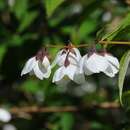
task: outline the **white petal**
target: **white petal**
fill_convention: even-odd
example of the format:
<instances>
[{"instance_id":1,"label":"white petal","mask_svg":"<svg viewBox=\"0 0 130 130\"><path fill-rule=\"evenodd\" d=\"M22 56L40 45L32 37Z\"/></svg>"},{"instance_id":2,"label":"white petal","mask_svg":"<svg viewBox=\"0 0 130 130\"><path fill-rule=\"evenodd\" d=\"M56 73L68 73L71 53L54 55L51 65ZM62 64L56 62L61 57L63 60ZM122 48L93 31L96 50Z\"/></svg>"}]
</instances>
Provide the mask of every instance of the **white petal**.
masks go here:
<instances>
[{"instance_id":1,"label":"white petal","mask_svg":"<svg viewBox=\"0 0 130 130\"><path fill-rule=\"evenodd\" d=\"M119 62L117 58L111 55L107 54L105 54L105 57L108 61L119 69Z\"/></svg>"},{"instance_id":2,"label":"white petal","mask_svg":"<svg viewBox=\"0 0 130 130\"><path fill-rule=\"evenodd\" d=\"M80 51L77 48L73 48L74 52L75 52L75 54L71 53L72 55L74 55L74 57L76 57L76 58L79 61L81 59L81 54L80 54ZM76 55L75 55L76 54Z\"/></svg>"},{"instance_id":3,"label":"white petal","mask_svg":"<svg viewBox=\"0 0 130 130\"><path fill-rule=\"evenodd\" d=\"M76 65L78 64L81 59L81 55L78 49L77 48L73 48L73 49L75 53L71 53L71 51L69 55L69 60L71 64Z\"/></svg>"},{"instance_id":4,"label":"white petal","mask_svg":"<svg viewBox=\"0 0 130 130\"><path fill-rule=\"evenodd\" d=\"M4 109L0 108L0 121L7 122L11 120L11 114L7 111Z\"/></svg>"},{"instance_id":5,"label":"white petal","mask_svg":"<svg viewBox=\"0 0 130 130\"><path fill-rule=\"evenodd\" d=\"M76 59L77 58L71 55L69 55L68 59L70 63L70 64L74 65L78 65L78 62L80 62Z\"/></svg>"},{"instance_id":6,"label":"white petal","mask_svg":"<svg viewBox=\"0 0 130 130\"><path fill-rule=\"evenodd\" d=\"M46 55L43 60L42 64L45 68L49 68L47 67L50 66L50 63L48 58L47 57Z\"/></svg>"},{"instance_id":7,"label":"white petal","mask_svg":"<svg viewBox=\"0 0 130 130\"><path fill-rule=\"evenodd\" d=\"M34 67L36 62L36 58L34 57L33 57L29 59L26 63L21 73L21 76L30 72L31 70L32 72L33 67Z\"/></svg>"},{"instance_id":8,"label":"white petal","mask_svg":"<svg viewBox=\"0 0 130 130\"><path fill-rule=\"evenodd\" d=\"M86 76L87 75L93 75L91 74L96 73L91 71L86 67L85 65L83 69Z\"/></svg>"},{"instance_id":9,"label":"white petal","mask_svg":"<svg viewBox=\"0 0 130 130\"><path fill-rule=\"evenodd\" d=\"M57 64L60 66L64 65L64 63L66 58L66 54L62 54L64 55L58 57L57 60Z\"/></svg>"},{"instance_id":10,"label":"white petal","mask_svg":"<svg viewBox=\"0 0 130 130\"><path fill-rule=\"evenodd\" d=\"M119 70L116 66L110 64L114 74L117 74Z\"/></svg>"},{"instance_id":11,"label":"white petal","mask_svg":"<svg viewBox=\"0 0 130 130\"><path fill-rule=\"evenodd\" d=\"M43 78L49 78L49 77L51 73L51 66L49 64L49 67L48 65L46 69L45 67L39 60L38 62L38 66L43 75Z\"/></svg>"},{"instance_id":12,"label":"white petal","mask_svg":"<svg viewBox=\"0 0 130 130\"><path fill-rule=\"evenodd\" d=\"M38 61L36 61L36 63L33 69L36 76L38 78L42 80L44 76L42 71L40 69L38 63Z\"/></svg>"},{"instance_id":13,"label":"white petal","mask_svg":"<svg viewBox=\"0 0 130 130\"><path fill-rule=\"evenodd\" d=\"M55 67L56 63L57 64L60 66L64 65L64 62L66 57L66 53L64 54L62 54L64 50L63 49L57 53L56 57L51 65L51 68Z\"/></svg>"},{"instance_id":14,"label":"white petal","mask_svg":"<svg viewBox=\"0 0 130 130\"><path fill-rule=\"evenodd\" d=\"M64 76L64 69L65 69L63 65L61 68L60 66L59 70L58 68L54 74L52 82L57 82L61 80Z\"/></svg>"},{"instance_id":15,"label":"white petal","mask_svg":"<svg viewBox=\"0 0 130 130\"><path fill-rule=\"evenodd\" d=\"M116 76L115 75L115 72L114 74L113 70L111 66L108 66L106 70L104 72L107 76L112 77Z\"/></svg>"},{"instance_id":16,"label":"white petal","mask_svg":"<svg viewBox=\"0 0 130 130\"><path fill-rule=\"evenodd\" d=\"M64 72L64 74L70 78L72 81L74 79L74 75L75 75L77 70L77 66L73 65L69 65L68 67L65 67Z\"/></svg>"},{"instance_id":17,"label":"white petal","mask_svg":"<svg viewBox=\"0 0 130 130\"><path fill-rule=\"evenodd\" d=\"M70 79L66 77L67 78L62 78L62 79L56 82L55 83L60 87L65 87L69 84L71 80Z\"/></svg>"},{"instance_id":18,"label":"white petal","mask_svg":"<svg viewBox=\"0 0 130 130\"><path fill-rule=\"evenodd\" d=\"M87 58L86 54L85 56L82 57L79 63L80 71L78 72L83 73L84 69L83 71L85 61Z\"/></svg>"},{"instance_id":19,"label":"white petal","mask_svg":"<svg viewBox=\"0 0 130 130\"><path fill-rule=\"evenodd\" d=\"M86 61L85 65L88 70L93 73L98 73L102 72L108 67L108 63L106 59L102 56L99 55L95 53L89 57Z\"/></svg>"},{"instance_id":20,"label":"white petal","mask_svg":"<svg viewBox=\"0 0 130 130\"><path fill-rule=\"evenodd\" d=\"M51 67L50 65L47 69L46 73L43 73L44 78L49 78L51 73Z\"/></svg>"},{"instance_id":21,"label":"white petal","mask_svg":"<svg viewBox=\"0 0 130 130\"><path fill-rule=\"evenodd\" d=\"M104 72L107 76L112 77L114 77L116 73L117 74L119 70L119 62L117 58L112 56L112 55L106 53L105 56L105 57L107 60L109 65L105 71Z\"/></svg>"},{"instance_id":22,"label":"white petal","mask_svg":"<svg viewBox=\"0 0 130 130\"><path fill-rule=\"evenodd\" d=\"M107 76L112 77L114 77L116 73L117 74L119 70L119 69L113 65L109 63L109 65L105 71L104 72Z\"/></svg>"},{"instance_id":23,"label":"white petal","mask_svg":"<svg viewBox=\"0 0 130 130\"><path fill-rule=\"evenodd\" d=\"M87 53L86 55L84 55L81 59L79 63L80 65L80 73L85 73L85 75L90 75L94 73L92 72L91 71L87 69L86 64L88 57Z\"/></svg>"}]
</instances>

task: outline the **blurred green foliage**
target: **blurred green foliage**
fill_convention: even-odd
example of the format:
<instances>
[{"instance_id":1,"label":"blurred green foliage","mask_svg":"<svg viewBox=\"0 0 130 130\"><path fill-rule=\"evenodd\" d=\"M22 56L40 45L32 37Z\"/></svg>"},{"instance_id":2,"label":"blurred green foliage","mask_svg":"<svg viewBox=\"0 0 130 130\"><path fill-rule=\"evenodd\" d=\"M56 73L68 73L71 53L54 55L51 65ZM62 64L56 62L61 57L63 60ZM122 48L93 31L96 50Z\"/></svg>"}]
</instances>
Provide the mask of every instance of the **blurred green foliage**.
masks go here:
<instances>
[{"instance_id":1,"label":"blurred green foliage","mask_svg":"<svg viewBox=\"0 0 130 130\"><path fill-rule=\"evenodd\" d=\"M130 95L129 91L130 87L129 83L130 77L130 70L125 61L121 62L121 69L119 79L120 97L122 94L123 110L119 108L115 109L102 109L94 107L92 109L90 105L99 104L103 102L113 102L119 99L117 77L111 79L102 74L96 74L90 77L86 77L87 81L85 85L79 85L72 83L65 87L56 85L51 83L52 75L49 79L41 81L32 76L19 77L26 60L35 55L38 50L43 46L51 44L57 45L62 44L67 44L69 40L74 44L95 44L99 40L111 40L130 41L130 5L128 0L61 0L0 0L0 85L1 89L0 94L0 104L9 108L16 106L20 108L26 106L31 106L33 105L42 107L61 106L75 106L81 110L76 112L66 112L44 113L36 113L30 114L26 113L22 113L22 117L16 114L10 123L14 125L19 130L113 130L117 129L122 130L130 130L130 123L129 119L130 115L130 101L129 99ZM120 59L125 52L129 50L129 46L125 45L111 45L107 47L108 51ZM52 62L59 48L47 48L51 57L51 62ZM80 49L82 55L86 53L88 48ZM96 47L99 50L103 47L97 43ZM129 60L129 55L124 59ZM4 124L0 124L1 129ZM84 111L81 107L86 108Z\"/></svg>"}]
</instances>

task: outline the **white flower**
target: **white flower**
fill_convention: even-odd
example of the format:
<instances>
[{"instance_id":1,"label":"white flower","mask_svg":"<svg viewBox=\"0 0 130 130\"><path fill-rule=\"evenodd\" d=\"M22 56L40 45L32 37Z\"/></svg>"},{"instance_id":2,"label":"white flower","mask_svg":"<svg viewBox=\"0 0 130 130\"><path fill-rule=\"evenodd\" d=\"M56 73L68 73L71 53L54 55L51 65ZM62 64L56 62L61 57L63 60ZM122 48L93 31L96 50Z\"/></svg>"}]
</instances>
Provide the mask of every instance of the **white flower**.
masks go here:
<instances>
[{"instance_id":1,"label":"white flower","mask_svg":"<svg viewBox=\"0 0 130 130\"><path fill-rule=\"evenodd\" d=\"M81 73L79 73L79 62L81 58L81 56L79 50L76 48L71 47L73 48L63 49L57 54L57 55L54 61L52 66L54 67L56 64L61 68L58 68L54 74L53 79L52 83L53 82L57 82L56 83L60 82L60 84L63 79L69 80L72 80L77 83L85 82L84 81L85 79L83 74Z\"/></svg>"},{"instance_id":2,"label":"white flower","mask_svg":"<svg viewBox=\"0 0 130 130\"><path fill-rule=\"evenodd\" d=\"M97 53L93 53L92 55L87 54L84 56L83 57L81 60L80 65L81 70L80 71L81 73L83 71L81 71L82 69L84 71L86 75L90 75L94 73L98 73L103 72L107 69L108 65L108 63L106 59L104 59L106 58L102 56Z\"/></svg>"},{"instance_id":3,"label":"white flower","mask_svg":"<svg viewBox=\"0 0 130 130\"><path fill-rule=\"evenodd\" d=\"M81 59L81 55L78 49L76 48L74 48L68 49L65 48L63 49L57 53L57 55L51 66L52 66L52 68L57 64L59 66L63 66L68 52L69 52L69 57L68 55L69 61L70 59L72 64L77 64L77 62Z\"/></svg>"},{"instance_id":4,"label":"white flower","mask_svg":"<svg viewBox=\"0 0 130 130\"><path fill-rule=\"evenodd\" d=\"M112 56L112 55L108 53L104 53L104 56L108 62L108 66L104 72L106 75L110 77L114 77L116 73L117 74L119 70L119 62L117 58Z\"/></svg>"},{"instance_id":5,"label":"white flower","mask_svg":"<svg viewBox=\"0 0 130 130\"><path fill-rule=\"evenodd\" d=\"M2 108L0 108L0 121L5 122L9 122L11 119L11 114L6 110Z\"/></svg>"},{"instance_id":6,"label":"white flower","mask_svg":"<svg viewBox=\"0 0 130 130\"><path fill-rule=\"evenodd\" d=\"M80 62L80 72L82 73L83 70L86 75L90 75L94 73L98 73L102 72L106 74L106 75L110 77L114 77L116 73L117 74L119 70L119 63L118 59L107 53L106 52L100 53L93 52L93 53L89 55L90 54L85 54L87 55L83 56Z\"/></svg>"},{"instance_id":7,"label":"white flower","mask_svg":"<svg viewBox=\"0 0 130 130\"><path fill-rule=\"evenodd\" d=\"M29 59L26 63L21 73L21 76L28 73L35 74L37 78L41 79L42 80L44 78L48 78L50 76L51 72L51 68L50 63L48 59L47 54L45 50L40 50L37 54L37 55Z\"/></svg>"}]
</instances>

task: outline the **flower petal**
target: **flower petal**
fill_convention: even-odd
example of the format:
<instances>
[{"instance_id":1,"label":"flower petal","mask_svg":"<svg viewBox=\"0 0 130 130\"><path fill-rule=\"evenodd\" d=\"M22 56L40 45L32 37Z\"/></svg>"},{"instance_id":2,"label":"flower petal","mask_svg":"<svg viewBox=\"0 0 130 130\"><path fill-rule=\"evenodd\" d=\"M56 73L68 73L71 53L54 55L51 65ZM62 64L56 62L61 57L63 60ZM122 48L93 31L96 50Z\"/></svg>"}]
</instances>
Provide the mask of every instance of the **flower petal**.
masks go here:
<instances>
[{"instance_id":1,"label":"flower petal","mask_svg":"<svg viewBox=\"0 0 130 130\"><path fill-rule=\"evenodd\" d=\"M76 65L78 64L81 58L81 56L80 52L77 48L73 48L74 52L75 53L70 52L69 56L69 60L71 64Z\"/></svg>"},{"instance_id":2,"label":"flower petal","mask_svg":"<svg viewBox=\"0 0 130 130\"><path fill-rule=\"evenodd\" d=\"M44 76L43 72L40 70L38 63L38 61L36 61L36 63L33 69L34 73L36 76L38 78L42 80Z\"/></svg>"},{"instance_id":3,"label":"flower petal","mask_svg":"<svg viewBox=\"0 0 130 130\"><path fill-rule=\"evenodd\" d=\"M50 65L47 69L46 73L43 74L44 78L49 78L51 73L51 67Z\"/></svg>"},{"instance_id":4,"label":"flower petal","mask_svg":"<svg viewBox=\"0 0 130 130\"><path fill-rule=\"evenodd\" d=\"M38 65L38 66L41 72L43 73L43 77L45 78L49 78L49 77L51 73L51 66L50 65L46 67L48 68L45 68L45 67L39 60Z\"/></svg>"},{"instance_id":5,"label":"flower petal","mask_svg":"<svg viewBox=\"0 0 130 130\"><path fill-rule=\"evenodd\" d=\"M116 76L115 75L115 73L114 73L111 65L110 64L104 72L107 76L112 77Z\"/></svg>"},{"instance_id":6,"label":"flower petal","mask_svg":"<svg viewBox=\"0 0 130 130\"><path fill-rule=\"evenodd\" d=\"M107 76L112 77L114 77L116 73L117 74L119 70L119 62L117 58L112 56L112 55L106 53L105 56L105 57L107 60L109 65L105 71L104 72Z\"/></svg>"},{"instance_id":7,"label":"flower petal","mask_svg":"<svg viewBox=\"0 0 130 130\"><path fill-rule=\"evenodd\" d=\"M116 73L117 74L119 70L119 69L113 65L109 63L109 65L105 71L104 72L107 76L112 77L114 77Z\"/></svg>"},{"instance_id":8,"label":"flower petal","mask_svg":"<svg viewBox=\"0 0 130 130\"><path fill-rule=\"evenodd\" d=\"M64 69L64 74L70 78L72 81L74 79L74 75L75 75L77 70L77 66L73 65L70 65Z\"/></svg>"},{"instance_id":9,"label":"flower petal","mask_svg":"<svg viewBox=\"0 0 130 130\"><path fill-rule=\"evenodd\" d=\"M50 63L48 58L47 57L46 55L43 60L42 64L45 68L49 68L47 67L50 66Z\"/></svg>"},{"instance_id":10,"label":"flower petal","mask_svg":"<svg viewBox=\"0 0 130 130\"><path fill-rule=\"evenodd\" d=\"M64 62L66 57L66 53L64 53L62 52L66 50L63 49L57 53L56 57L51 65L51 68L55 67L56 63L57 64L60 66L64 65ZM62 53L63 53L63 54L62 55Z\"/></svg>"},{"instance_id":11,"label":"flower petal","mask_svg":"<svg viewBox=\"0 0 130 130\"><path fill-rule=\"evenodd\" d=\"M34 67L36 62L36 58L34 57L33 57L29 59L26 63L21 73L21 76L30 72L31 70L32 72L33 67Z\"/></svg>"},{"instance_id":12,"label":"flower petal","mask_svg":"<svg viewBox=\"0 0 130 130\"><path fill-rule=\"evenodd\" d=\"M117 58L111 55L107 54L105 54L105 57L108 61L119 69L119 62Z\"/></svg>"},{"instance_id":13,"label":"flower petal","mask_svg":"<svg viewBox=\"0 0 130 130\"><path fill-rule=\"evenodd\" d=\"M65 69L63 65L61 68L60 66L59 70L58 68L54 74L52 82L57 82L61 80L64 76L64 69Z\"/></svg>"},{"instance_id":14,"label":"flower petal","mask_svg":"<svg viewBox=\"0 0 130 130\"><path fill-rule=\"evenodd\" d=\"M70 53L70 56L71 54L74 58L75 56L78 61L81 59L81 55L79 50L77 48L73 48L73 49L75 53L74 55L74 53Z\"/></svg>"},{"instance_id":15,"label":"flower petal","mask_svg":"<svg viewBox=\"0 0 130 130\"><path fill-rule=\"evenodd\" d=\"M89 57L86 61L85 65L88 70L93 73L98 73L102 72L108 67L108 63L106 59L102 56L99 55L95 53Z\"/></svg>"},{"instance_id":16,"label":"flower petal","mask_svg":"<svg viewBox=\"0 0 130 130\"><path fill-rule=\"evenodd\" d=\"M87 55L86 55L82 57L79 63L79 67L80 67L79 73L83 73L84 69L83 71L85 60L87 59Z\"/></svg>"},{"instance_id":17,"label":"flower petal","mask_svg":"<svg viewBox=\"0 0 130 130\"><path fill-rule=\"evenodd\" d=\"M83 69L86 76L87 75L93 75L91 74L96 73L91 71L86 67L85 65Z\"/></svg>"},{"instance_id":18,"label":"flower petal","mask_svg":"<svg viewBox=\"0 0 130 130\"><path fill-rule=\"evenodd\" d=\"M65 77L66 78L62 78L61 80L55 82L56 84L57 85L61 87L65 87L69 84L71 80L69 78Z\"/></svg>"}]
</instances>

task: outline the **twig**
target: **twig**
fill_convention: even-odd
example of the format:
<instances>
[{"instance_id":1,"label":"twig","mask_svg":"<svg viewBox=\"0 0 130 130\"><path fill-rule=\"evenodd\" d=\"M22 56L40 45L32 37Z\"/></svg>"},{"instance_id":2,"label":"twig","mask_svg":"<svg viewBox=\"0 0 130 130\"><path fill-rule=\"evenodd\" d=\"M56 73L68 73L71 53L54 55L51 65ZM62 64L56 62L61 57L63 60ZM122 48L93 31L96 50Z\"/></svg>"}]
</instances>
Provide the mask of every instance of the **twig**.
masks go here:
<instances>
[{"instance_id":1,"label":"twig","mask_svg":"<svg viewBox=\"0 0 130 130\"><path fill-rule=\"evenodd\" d=\"M71 46L65 46L67 45L63 46L65 45L48 45L45 47L50 48L69 48ZM88 47L88 45L87 44L75 45L72 44L72 47L80 48L84 47Z\"/></svg>"},{"instance_id":2,"label":"twig","mask_svg":"<svg viewBox=\"0 0 130 130\"><path fill-rule=\"evenodd\" d=\"M98 43L103 44L112 44L119 45L117 44L122 45L130 45L130 42L124 41L101 41L103 40L99 41ZM71 46L67 45L48 45L45 47L50 48L68 48ZM80 48L84 47L88 47L89 45L88 44L74 45L72 43L72 47Z\"/></svg>"},{"instance_id":3,"label":"twig","mask_svg":"<svg viewBox=\"0 0 130 130\"><path fill-rule=\"evenodd\" d=\"M120 107L119 103L114 102L108 103L110 102L104 102L106 103L102 103L98 105L99 104L94 104L91 106L87 106L83 108L81 108L74 106L63 106L59 107L55 106L49 107L45 107L31 106L19 107L15 107L10 109L10 112L14 114L25 113L43 113L58 112L75 112L84 110L96 108L103 109L119 109Z\"/></svg>"},{"instance_id":4,"label":"twig","mask_svg":"<svg viewBox=\"0 0 130 130\"><path fill-rule=\"evenodd\" d=\"M130 45L130 42L124 41L99 41L100 44L119 44L122 45L120 44L125 45Z\"/></svg>"}]
</instances>

